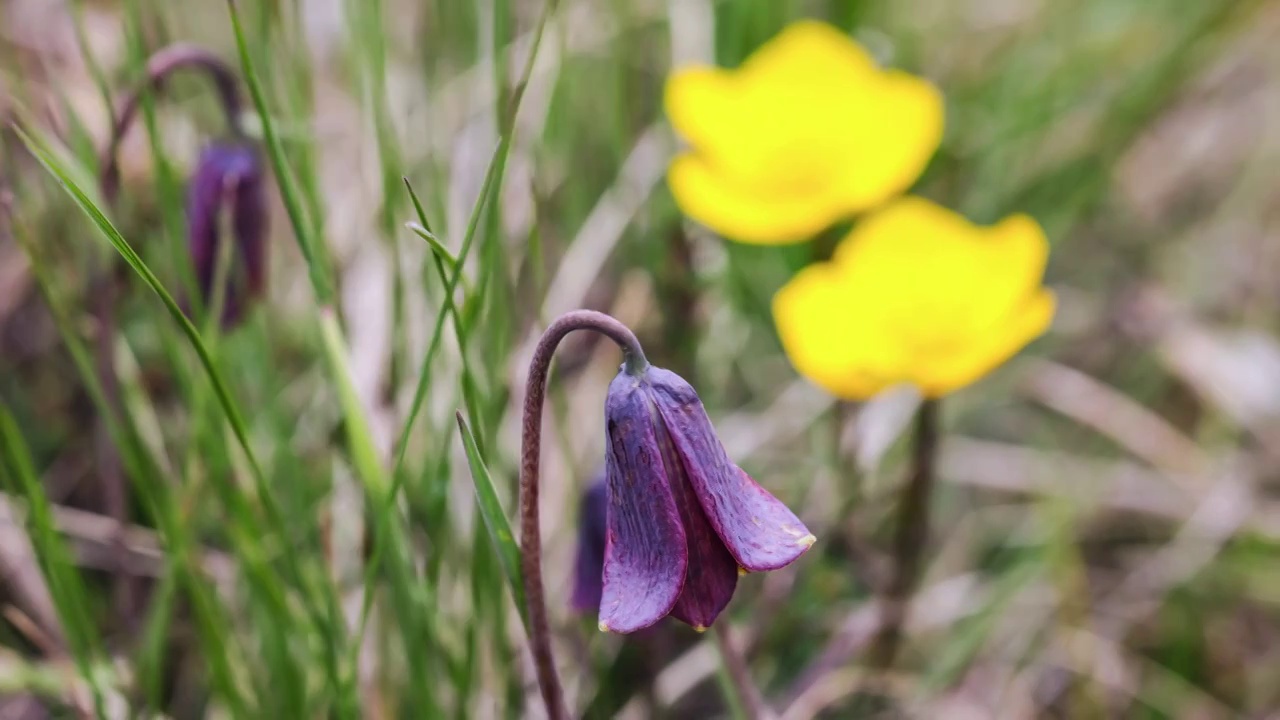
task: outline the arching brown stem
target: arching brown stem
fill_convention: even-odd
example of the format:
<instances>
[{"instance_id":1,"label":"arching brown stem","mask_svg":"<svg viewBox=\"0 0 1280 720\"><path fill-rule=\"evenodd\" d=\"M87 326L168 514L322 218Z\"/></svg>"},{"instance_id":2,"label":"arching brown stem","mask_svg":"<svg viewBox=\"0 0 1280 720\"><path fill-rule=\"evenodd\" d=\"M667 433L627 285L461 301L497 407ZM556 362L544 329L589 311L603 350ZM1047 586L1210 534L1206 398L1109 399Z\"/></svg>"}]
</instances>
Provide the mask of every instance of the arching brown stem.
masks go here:
<instances>
[{"instance_id":1,"label":"arching brown stem","mask_svg":"<svg viewBox=\"0 0 1280 720\"><path fill-rule=\"evenodd\" d=\"M230 133L237 138L244 134L240 117L242 105L238 78L233 68L215 54L197 46L179 43L159 50L148 59L145 78L133 92L128 95L117 110L112 122L111 137L99 160L101 190L108 201L113 200L119 184L118 147L133 121L144 93L162 90L165 82L173 72L189 67L207 72L216 87Z\"/></svg>"},{"instance_id":2,"label":"arching brown stem","mask_svg":"<svg viewBox=\"0 0 1280 720\"><path fill-rule=\"evenodd\" d=\"M538 502L542 412L551 359L557 346L566 335L575 330L592 330L606 335L623 349L625 371L634 375L643 373L648 364L641 347L633 332L619 321L605 314L587 310L575 310L562 315L545 330L536 347L530 363L523 409L520 484L520 505L522 570L530 628L530 643L540 690L551 720L569 720L569 714L554 661L542 575L540 526Z\"/></svg>"}]
</instances>

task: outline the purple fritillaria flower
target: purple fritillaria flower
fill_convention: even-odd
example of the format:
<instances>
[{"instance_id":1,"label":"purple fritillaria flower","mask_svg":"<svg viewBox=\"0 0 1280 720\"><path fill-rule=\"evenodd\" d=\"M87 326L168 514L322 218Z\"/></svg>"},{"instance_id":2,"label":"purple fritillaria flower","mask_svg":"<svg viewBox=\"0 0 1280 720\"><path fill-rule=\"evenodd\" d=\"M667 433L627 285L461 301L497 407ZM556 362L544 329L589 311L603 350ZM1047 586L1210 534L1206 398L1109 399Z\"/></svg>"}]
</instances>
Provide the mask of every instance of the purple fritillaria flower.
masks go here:
<instances>
[{"instance_id":1,"label":"purple fritillaria flower","mask_svg":"<svg viewBox=\"0 0 1280 720\"><path fill-rule=\"evenodd\" d=\"M593 480L583 493L580 502L578 522L579 535L574 570L574 581L570 604L572 609L579 613L598 612L602 593L602 578L607 531L607 485L603 470Z\"/></svg>"},{"instance_id":2,"label":"purple fritillaria flower","mask_svg":"<svg viewBox=\"0 0 1280 720\"><path fill-rule=\"evenodd\" d=\"M187 239L202 299L207 304L212 298L223 213L229 213L235 262L229 272L222 321L225 327L239 322L250 300L261 296L265 287L267 212L266 184L260 155L254 146L245 142L212 143L201 154L187 190Z\"/></svg>"},{"instance_id":3,"label":"purple fritillaria flower","mask_svg":"<svg viewBox=\"0 0 1280 720\"><path fill-rule=\"evenodd\" d=\"M731 599L740 572L776 570L798 559L816 540L802 522L784 505L729 460L693 387L673 372L650 366L636 376L621 371L610 386L606 403L606 465L608 510L599 619L601 630L630 633L652 625L669 614L699 630L710 626Z\"/></svg>"}]
</instances>

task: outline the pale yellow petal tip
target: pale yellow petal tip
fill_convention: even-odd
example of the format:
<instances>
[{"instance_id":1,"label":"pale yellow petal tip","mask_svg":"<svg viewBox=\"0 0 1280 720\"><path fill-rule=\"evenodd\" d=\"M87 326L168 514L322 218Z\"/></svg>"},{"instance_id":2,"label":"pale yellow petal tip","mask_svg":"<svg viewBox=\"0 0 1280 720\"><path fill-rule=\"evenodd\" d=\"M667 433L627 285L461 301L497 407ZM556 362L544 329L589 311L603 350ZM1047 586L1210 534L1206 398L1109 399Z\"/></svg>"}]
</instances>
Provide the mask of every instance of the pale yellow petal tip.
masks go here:
<instances>
[{"instance_id":1,"label":"pale yellow petal tip","mask_svg":"<svg viewBox=\"0 0 1280 720\"><path fill-rule=\"evenodd\" d=\"M745 576L750 572L746 568L739 566L737 570L739 578Z\"/></svg>"},{"instance_id":2,"label":"pale yellow petal tip","mask_svg":"<svg viewBox=\"0 0 1280 720\"><path fill-rule=\"evenodd\" d=\"M809 534L796 541L796 544L807 548L812 546L816 541L816 536L812 534Z\"/></svg>"},{"instance_id":3,"label":"pale yellow petal tip","mask_svg":"<svg viewBox=\"0 0 1280 720\"><path fill-rule=\"evenodd\" d=\"M611 631L607 623L601 620L598 624L598 629L600 632L607 633Z\"/></svg>"},{"instance_id":4,"label":"pale yellow petal tip","mask_svg":"<svg viewBox=\"0 0 1280 720\"><path fill-rule=\"evenodd\" d=\"M701 625L694 625L693 628L695 632L701 633L705 633L709 627Z\"/></svg>"}]
</instances>

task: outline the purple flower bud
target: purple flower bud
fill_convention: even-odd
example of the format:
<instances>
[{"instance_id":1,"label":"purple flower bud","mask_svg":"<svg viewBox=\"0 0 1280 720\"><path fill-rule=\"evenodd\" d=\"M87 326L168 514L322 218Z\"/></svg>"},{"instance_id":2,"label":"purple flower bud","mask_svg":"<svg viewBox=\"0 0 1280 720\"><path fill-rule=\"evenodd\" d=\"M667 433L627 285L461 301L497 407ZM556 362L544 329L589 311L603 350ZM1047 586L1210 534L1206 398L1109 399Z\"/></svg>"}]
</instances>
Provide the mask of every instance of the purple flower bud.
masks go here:
<instances>
[{"instance_id":1,"label":"purple flower bud","mask_svg":"<svg viewBox=\"0 0 1280 720\"><path fill-rule=\"evenodd\" d=\"M187 239L202 299L207 305L213 296L220 233L224 224L223 213L228 213L234 248L232 265L229 269L222 322L227 327L239 321L250 300L260 297L264 291L266 266L267 200L263 168L257 149L246 142L213 143L202 152L187 190Z\"/></svg>"},{"instance_id":2,"label":"purple flower bud","mask_svg":"<svg viewBox=\"0 0 1280 720\"><path fill-rule=\"evenodd\" d=\"M784 505L729 460L694 389L675 373L650 366L638 377L621 372L611 383L606 404L606 471L608 491L607 531L602 576L603 589L599 616L601 629L626 634L652 625L668 614L700 630L710 626L731 599L740 572L778 569L799 558L816 540L801 521Z\"/></svg>"},{"instance_id":3,"label":"purple flower bud","mask_svg":"<svg viewBox=\"0 0 1280 720\"><path fill-rule=\"evenodd\" d=\"M598 612L602 591L602 579L607 529L607 486L604 472L600 472L582 494L578 522L579 536L575 563L574 582L570 604L573 610L580 613Z\"/></svg>"}]
</instances>

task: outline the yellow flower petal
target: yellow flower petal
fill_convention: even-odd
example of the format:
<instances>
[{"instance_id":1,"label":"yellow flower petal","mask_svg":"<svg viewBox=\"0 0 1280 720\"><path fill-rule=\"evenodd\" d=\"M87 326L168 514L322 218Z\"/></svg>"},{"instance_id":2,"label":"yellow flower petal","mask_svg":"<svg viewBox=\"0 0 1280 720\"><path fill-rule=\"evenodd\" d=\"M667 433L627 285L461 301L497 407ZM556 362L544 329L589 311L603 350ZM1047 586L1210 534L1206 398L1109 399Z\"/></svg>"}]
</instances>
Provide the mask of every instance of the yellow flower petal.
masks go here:
<instances>
[{"instance_id":1,"label":"yellow flower petal","mask_svg":"<svg viewBox=\"0 0 1280 720\"><path fill-rule=\"evenodd\" d=\"M774 316L785 351L798 371L834 394L848 398L864 398L900 381L914 383L927 395L936 397L971 383L1004 362L1048 327L1054 313L1054 296L1040 287L1049 245L1039 225L1027 216L1012 216L991 227L976 226L958 214L921 198L904 198L865 219L840 245L832 262L813 266L800 273L774 297Z\"/></svg>"},{"instance_id":2,"label":"yellow flower petal","mask_svg":"<svg viewBox=\"0 0 1280 720\"><path fill-rule=\"evenodd\" d=\"M723 70L707 67L692 67L677 71L668 78L664 92L664 103L667 115L674 129L711 160L721 164L732 164L735 153L734 148L743 146L741 130L749 126L739 122L741 114L741 97L733 75Z\"/></svg>"},{"instance_id":3,"label":"yellow flower petal","mask_svg":"<svg viewBox=\"0 0 1280 720\"><path fill-rule=\"evenodd\" d=\"M979 272L985 280L980 286L987 303L999 305L1015 297L1023 296L1040 283L1044 273L1050 249L1048 240L1039 224L1029 216L1020 214L1003 219L990 229L982 246L985 256L980 263Z\"/></svg>"},{"instance_id":4,"label":"yellow flower petal","mask_svg":"<svg viewBox=\"0 0 1280 720\"><path fill-rule=\"evenodd\" d=\"M853 157L847 169L848 209L856 212L872 207L905 190L920 176L942 139L944 128L944 103L941 93L930 83L900 71L889 71L880 76L865 102L877 112L854 111L845 114Z\"/></svg>"},{"instance_id":5,"label":"yellow flower petal","mask_svg":"<svg viewBox=\"0 0 1280 720\"><path fill-rule=\"evenodd\" d=\"M832 218L833 197L818 192L796 195L760 195L753 186L732 183L730 179L716 172L703 157L686 153L673 160L668 173L668 184L675 199L682 212L725 235L743 242L764 244L802 241L824 229Z\"/></svg>"},{"instance_id":6,"label":"yellow flower petal","mask_svg":"<svg viewBox=\"0 0 1280 720\"><path fill-rule=\"evenodd\" d=\"M1026 345L1044 333L1051 324L1056 304L1053 294L1045 289L1033 295L1025 305L1019 308L1004 322L990 327L988 331L977 335L957 353L946 357L933 358L926 362L919 363L915 382L926 397L939 397L973 383L1007 361Z\"/></svg>"},{"instance_id":7,"label":"yellow flower petal","mask_svg":"<svg viewBox=\"0 0 1280 720\"><path fill-rule=\"evenodd\" d=\"M972 227L965 218L946 208L918 196L908 196L899 199L861 220L850 234L836 249L833 261L848 268L873 267L878 275L886 273L899 277L906 273L919 271L921 263L941 253L951 254L956 245L956 238L964 238L972 233Z\"/></svg>"},{"instance_id":8,"label":"yellow flower petal","mask_svg":"<svg viewBox=\"0 0 1280 720\"><path fill-rule=\"evenodd\" d=\"M871 375L872 368L886 365L883 358L868 357L868 353L890 349L885 338L873 336L873 327L853 321L857 299L852 286L845 282L839 268L823 262L804 269L774 295L772 309L780 339L785 351L798 372L836 396L849 399L871 398L892 383L890 379Z\"/></svg>"},{"instance_id":9,"label":"yellow flower petal","mask_svg":"<svg viewBox=\"0 0 1280 720\"><path fill-rule=\"evenodd\" d=\"M919 176L941 139L944 102L931 84L902 72L879 70L865 50L838 29L816 21L800 21L763 45L737 70L696 67L675 72L668 81L664 101L673 126L691 145L691 153L675 160L669 173L672 192L685 214L732 239L761 243L784 243L802 240L839 220L879 204L908 187ZM744 206L764 206L743 218ZM811 214L804 222L791 217L801 211ZM690 167L690 156L701 164Z\"/></svg>"},{"instance_id":10,"label":"yellow flower petal","mask_svg":"<svg viewBox=\"0 0 1280 720\"><path fill-rule=\"evenodd\" d=\"M812 20L800 20L790 24L775 37L761 45L743 64L740 70L746 82L796 87L805 84L829 86L858 80L878 72L875 63L868 53L845 33L826 23Z\"/></svg>"},{"instance_id":11,"label":"yellow flower petal","mask_svg":"<svg viewBox=\"0 0 1280 720\"><path fill-rule=\"evenodd\" d=\"M1048 242L1038 224L1028 216L1013 216L990 228L977 227L957 213L922 198L908 197L897 201L865 219L837 249L835 261L851 273L850 282L860 286L868 298L873 298L886 322L898 328L903 342L914 342L918 353L944 353L1008 315L1010 309L1030 295L1041 279L1048 253Z\"/></svg>"}]
</instances>

